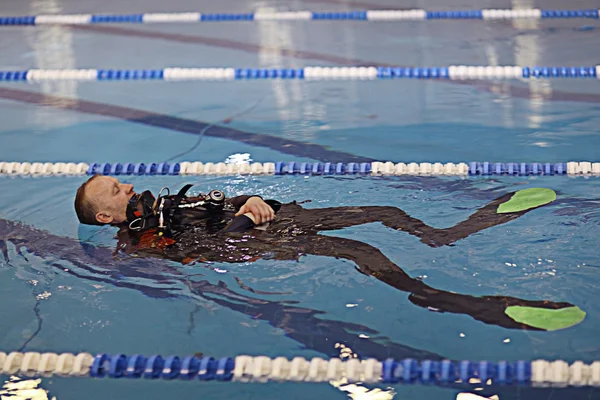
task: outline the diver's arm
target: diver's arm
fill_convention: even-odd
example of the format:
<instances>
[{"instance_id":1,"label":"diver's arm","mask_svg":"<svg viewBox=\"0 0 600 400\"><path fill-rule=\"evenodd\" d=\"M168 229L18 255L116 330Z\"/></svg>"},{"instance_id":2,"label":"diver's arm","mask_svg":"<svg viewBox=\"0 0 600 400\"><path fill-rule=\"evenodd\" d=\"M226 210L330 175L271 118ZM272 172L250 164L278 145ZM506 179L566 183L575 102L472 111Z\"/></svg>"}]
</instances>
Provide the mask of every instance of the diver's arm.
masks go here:
<instances>
[{"instance_id":1,"label":"diver's arm","mask_svg":"<svg viewBox=\"0 0 600 400\"><path fill-rule=\"evenodd\" d=\"M231 204L235 206L237 210L234 219L222 232L242 232L253 228L262 229L266 229L266 224L274 219L276 213L282 204L275 200L270 200L264 201L260 196L239 196L230 200ZM243 204L239 206L242 202Z\"/></svg>"}]
</instances>

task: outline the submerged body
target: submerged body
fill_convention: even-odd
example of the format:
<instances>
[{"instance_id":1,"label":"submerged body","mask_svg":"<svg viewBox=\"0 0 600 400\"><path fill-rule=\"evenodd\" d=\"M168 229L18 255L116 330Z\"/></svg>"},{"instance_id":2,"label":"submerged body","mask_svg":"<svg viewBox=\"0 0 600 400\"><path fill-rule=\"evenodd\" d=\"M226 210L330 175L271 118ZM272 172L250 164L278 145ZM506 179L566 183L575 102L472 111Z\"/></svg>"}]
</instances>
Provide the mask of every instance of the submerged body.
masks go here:
<instances>
[{"instance_id":1,"label":"submerged body","mask_svg":"<svg viewBox=\"0 0 600 400\"><path fill-rule=\"evenodd\" d=\"M176 225L166 234L160 234L155 228L137 233L123 226L118 233L120 252L136 256L165 258L187 264L194 262L225 262L234 263L254 261L261 258L284 260L297 260L304 255L326 256L346 259L355 263L358 270L410 295L411 302L434 311L466 314L485 323L516 329L553 330L569 327L581 321L586 314L577 307L567 302L535 301L503 296L474 297L435 289L418 279L412 278L373 246L356 240L320 235L319 233L372 222L380 222L392 229L405 232L418 237L426 245L434 247L449 245L472 234L493 226L509 222L540 206L550 203L555 197L555 193L547 189L527 189L543 191L524 193L528 190L504 195L478 210L466 220L452 227L444 229L433 228L395 207L378 206L356 207L337 207L321 209L306 209L295 203L279 205L276 201L277 217L265 228L253 229L251 222L243 224L236 223L235 210L204 214L202 218L185 218L186 223ZM529 201L529 205L520 204L524 198Z\"/></svg>"}]
</instances>

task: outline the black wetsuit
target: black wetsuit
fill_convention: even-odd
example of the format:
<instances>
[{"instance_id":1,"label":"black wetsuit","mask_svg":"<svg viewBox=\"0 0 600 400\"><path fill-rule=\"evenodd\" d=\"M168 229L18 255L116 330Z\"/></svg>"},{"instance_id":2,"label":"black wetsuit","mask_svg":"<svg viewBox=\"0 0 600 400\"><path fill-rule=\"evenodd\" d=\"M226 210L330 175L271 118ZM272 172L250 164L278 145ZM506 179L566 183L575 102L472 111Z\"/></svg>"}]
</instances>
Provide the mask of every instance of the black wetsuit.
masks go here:
<instances>
[{"instance_id":1,"label":"black wetsuit","mask_svg":"<svg viewBox=\"0 0 600 400\"><path fill-rule=\"evenodd\" d=\"M476 297L434 289L418 279L412 278L376 248L360 241L344 238L320 235L319 232L335 230L367 223L380 222L392 229L402 231L415 236L429 246L436 247L451 244L481 230L513 220L534 209L513 213L497 214L497 206L509 200L515 193L508 193L478 210L467 219L450 228L439 229L429 226L398 208L385 206L339 207L316 209L305 209L295 202L289 204L269 203L280 207L275 220L264 230L252 229L251 222L239 224L243 229L230 229L235 211L216 213L207 218L199 218L177 228L168 236L158 237L155 231L135 233L123 227L119 233L119 248L123 253L165 258L184 263L198 261L221 262L246 262L264 258L283 260L295 260L304 255L314 255L334 257L353 261L360 272L373 277L401 291L410 293L410 300L415 304L435 311L467 314L482 322L515 329L538 329L512 319L504 312L509 306L518 306L555 309L570 307L573 304L544 301L533 301L504 296L492 296ZM227 200L238 211L250 196L240 196Z\"/></svg>"}]
</instances>

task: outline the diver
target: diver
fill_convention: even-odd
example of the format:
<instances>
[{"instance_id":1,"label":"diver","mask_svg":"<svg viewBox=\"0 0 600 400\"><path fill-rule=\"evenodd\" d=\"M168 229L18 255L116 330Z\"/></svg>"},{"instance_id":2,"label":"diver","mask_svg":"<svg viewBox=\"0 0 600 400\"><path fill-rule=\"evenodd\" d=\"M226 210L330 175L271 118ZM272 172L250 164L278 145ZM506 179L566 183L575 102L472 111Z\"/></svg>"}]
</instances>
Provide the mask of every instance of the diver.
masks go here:
<instances>
[{"instance_id":1,"label":"diver","mask_svg":"<svg viewBox=\"0 0 600 400\"><path fill-rule=\"evenodd\" d=\"M388 227L417 237L428 246L435 247L450 245L484 229L509 222L537 208L553 202L557 196L551 189L533 188L505 194L478 210L465 220L449 228L434 228L409 215L399 208L388 206L353 206L307 209L295 202L283 204L275 200L265 200L258 196L240 196L227 199L223 192L217 190L195 196L186 194L192 185L187 185L174 195L165 187L156 197L149 191L135 193L132 185L120 183L115 177L97 175L92 177L78 189L75 200L75 208L79 221L84 224L97 225L111 224L119 227L117 256L127 256L165 258L185 264L196 262L248 262L260 259L297 260L305 254L341 258L354 262L358 271L381 281L401 291L409 293L409 300L414 304L433 311L466 314L482 322L512 329L555 330L570 327L582 321L586 315L578 306L565 302L527 300L505 296L473 296L435 289L418 279L412 278L376 248L368 244L351 239L320 235L319 233L377 221Z\"/></svg>"}]
</instances>

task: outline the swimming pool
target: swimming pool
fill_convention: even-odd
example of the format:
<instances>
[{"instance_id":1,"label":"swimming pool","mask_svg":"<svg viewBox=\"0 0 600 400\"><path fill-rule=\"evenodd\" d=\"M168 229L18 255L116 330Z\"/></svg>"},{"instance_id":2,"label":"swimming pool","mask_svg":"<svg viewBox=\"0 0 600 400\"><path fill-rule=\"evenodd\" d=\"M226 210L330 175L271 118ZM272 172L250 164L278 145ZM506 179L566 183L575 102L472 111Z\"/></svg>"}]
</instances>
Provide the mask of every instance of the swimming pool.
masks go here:
<instances>
[{"instance_id":1,"label":"swimming pool","mask_svg":"<svg viewBox=\"0 0 600 400\"><path fill-rule=\"evenodd\" d=\"M551 332L511 330L483 323L465 315L433 312L410 303L407 295L358 272L350 262L329 257L305 256L296 261L261 260L251 263L184 266L167 262L149 262L148 270L114 274L102 265L76 265L83 253L69 244L80 242L115 248L114 229L80 228L72 209L73 195L82 177L1 177L1 213L8 255L0 260L0 349L41 351L143 354L208 354L218 357L245 354L276 356L331 357L352 353L360 356L508 360L541 358L590 361L598 359L599 306L595 305L599 187L597 178L525 177L203 176L126 177L139 189L178 188L189 181L204 191L217 187L230 195L252 193L285 201L310 199L307 208L347 205L392 205L435 227L452 226L503 193L533 187L549 187L558 193L557 201L507 224L487 229L449 247L429 248L414 237L374 223L327 234L356 239L376 247L411 275L436 288L476 296L497 295L571 302L587 312L585 320L572 328ZM346 81L120 82L56 82L0 85L0 161L38 161L132 162L197 160L220 163L233 154L248 154L253 161L341 162L379 160L427 162L485 161L554 163L575 160L597 161L600 90L597 80L564 80L445 82L417 80ZM541 21L321 22L233 22L229 24L102 25L70 27L2 27L0 39L0 69L219 67L301 68L306 66L393 65L597 65L598 20ZM271 384L259 385L91 380L43 379L40 386L59 399L199 397L221 399L346 398L349 394L330 385ZM186 1L165 4L104 2L91 9L74 1L3 3L0 15L190 11L200 6ZM394 2L304 1L282 5L274 2L223 2L202 4L202 12L250 12L258 9L329 10L399 8ZM482 392L506 398L597 398L592 390L556 391L491 388ZM541 7L542 3L515 1L409 3L401 7L436 9ZM456 389L396 385L395 398L456 399ZM548 1L542 7L561 9L560 2ZM589 9L596 3L585 0L576 6ZM53 250L52 243L65 243L65 251ZM285 146L269 137L288 139Z\"/></svg>"}]
</instances>

